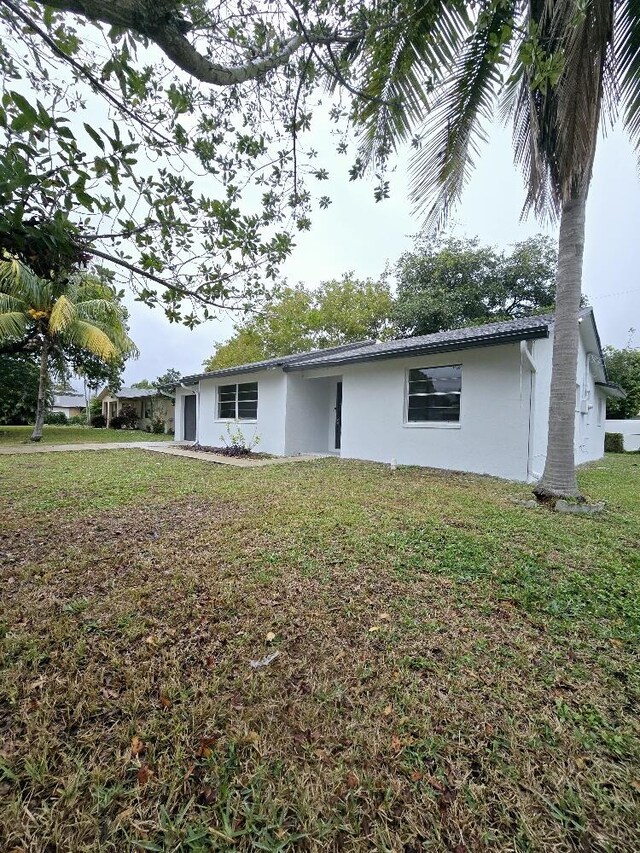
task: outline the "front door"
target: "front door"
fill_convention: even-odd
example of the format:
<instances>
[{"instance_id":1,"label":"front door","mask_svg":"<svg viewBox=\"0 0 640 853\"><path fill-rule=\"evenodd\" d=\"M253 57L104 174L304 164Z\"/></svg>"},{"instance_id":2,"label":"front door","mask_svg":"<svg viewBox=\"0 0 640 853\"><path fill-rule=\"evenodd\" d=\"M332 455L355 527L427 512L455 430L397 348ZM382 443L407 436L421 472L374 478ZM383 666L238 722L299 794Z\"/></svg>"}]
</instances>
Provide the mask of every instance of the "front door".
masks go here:
<instances>
[{"instance_id":1,"label":"front door","mask_svg":"<svg viewBox=\"0 0 640 853\"><path fill-rule=\"evenodd\" d=\"M189 395L184 397L184 441L196 441L196 395Z\"/></svg>"},{"instance_id":2,"label":"front door","mask_svg":"<svg viewBox=\"0 0 640 853\"><path fill-rule=\"evenodd\" d=\"M336 387L335 425L335 449L341 449L341 427L342 405L342 381L338 381Z\"/></svg>"}]
</instances>

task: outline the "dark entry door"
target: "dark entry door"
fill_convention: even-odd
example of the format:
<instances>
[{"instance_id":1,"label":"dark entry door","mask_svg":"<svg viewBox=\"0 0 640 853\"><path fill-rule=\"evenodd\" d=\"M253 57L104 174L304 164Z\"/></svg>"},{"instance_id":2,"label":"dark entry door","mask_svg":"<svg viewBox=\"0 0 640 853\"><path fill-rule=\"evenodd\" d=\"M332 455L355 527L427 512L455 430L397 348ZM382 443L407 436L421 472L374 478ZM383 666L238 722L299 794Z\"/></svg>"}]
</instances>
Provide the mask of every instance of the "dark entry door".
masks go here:
<instances>
[{"instance_id":1,"label":"dark entry door","mask_svg":"<svg viewBox=\"0 0 640 853\"><path fill-rule=\"evenodd\" d=\"M340 450L341 444L341 428L342 406L342 381L338 381L336 387L335 425L335 448Z\"/></svg>"},{"instance_id":2,"label":"dark entry door","mask_svg":"<svg viewBox=\"0 0 640 853\"><path fill-rule=\"evenodd\" d=\"M189 395L184 397L184 441L196 441L196 395Z\"/></svg>"}]
</instances>

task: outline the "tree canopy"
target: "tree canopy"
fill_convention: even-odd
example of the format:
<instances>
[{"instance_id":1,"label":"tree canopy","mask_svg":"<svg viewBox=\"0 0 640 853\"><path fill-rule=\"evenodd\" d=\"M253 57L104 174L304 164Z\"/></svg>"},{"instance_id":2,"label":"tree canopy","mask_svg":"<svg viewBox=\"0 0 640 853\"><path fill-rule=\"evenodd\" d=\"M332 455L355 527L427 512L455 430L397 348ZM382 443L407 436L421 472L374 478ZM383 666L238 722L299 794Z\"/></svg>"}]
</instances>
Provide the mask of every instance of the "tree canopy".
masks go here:
<instances>
[{"instance_id":1,"label":"tree canopy","mask_svg":"<svg viewBox=\"0 0 640 853\"><path fill-rule=\"evenodd\" d=\"M618 349L607 345L604 349L605 364L609 380L621 386L627 394L626 399L607 399L607 417L625 419L638 417L640 413L640 349L629 347Z\"/></svg>"},{"instance_id":2,"label":"tree canopy","mask_svg":"<svg viewBox=\"0 0 640 853\"><path fill-rule=\"evenodd\" d=\"M356 280L348 273L342 279L324 282L315 290L308 290L301 286L283 289L279 297L262 312L236 325L234 334L230 340L217 346L213 356L205 362L205 370L215 370L316 348L325 348L364 339L378 338L389 334L392 298L388 283Z\"/></svg>"},{"instance_id":3,"label":"tree canopy","mask_svg":"<svg viewBox=\"0 0 640 853\"><path fill-rule=\"evenodd\" d=\"M345 103L337 95L329 111L336 122L357 112L358 104L380 99L365 92L364 63L354 63L347 53L356 48L362 58L399 39L407 16L423 9L419 0L402 0L389 9L377 3L345 2L244 4L195 0L50 0L0 0L0 70L7 81L0 109L0 133L3 143L0 159L0 244L41 274L87 262L107 262L131 283L144 303L162 305L170 319L193 324L219 306L257 309L277 278L280 264L291 251L296 233L310 228L310 213L331 203L322 188L329 175L308 140L313 110L329 86L341 89ZM399 118L417 114L422 98L400 105L400 92L390 92L386 104ZM398 64L413 44L395 51ZM463 3L453 3L459 17L466 16ZM358 177L362 167L355 164L351 177ZM425 44L421 54L435 51Z\"/></svg>"},{"instance_id":4,"label":"tree canopy","mask_svg":"<svg viewBox=\"0 0 640 853\"><path fill-rule=\"evenodd\" d=\"M0 355L0 425L25 425L34 422L38 393L39 371L35 358L30 354Z\"/></svg>"},{"instance_id":5,"label":"tree canopy","mask_svg":"<svg viewBox=\"0 0 640 853\"><path fill-rule=\"evenodd\" d=\"M477 239L447 237L438 239L419 238L413 251L404 253L394 267L397 284L397 297L393 306L392 319L401 334L410 335L427 334L445 329L529 315L542 310L553 310L557 254L549 238L538 236L515 245L509 254L495 248L481 245Z\"/></svg>"}]
</instances>

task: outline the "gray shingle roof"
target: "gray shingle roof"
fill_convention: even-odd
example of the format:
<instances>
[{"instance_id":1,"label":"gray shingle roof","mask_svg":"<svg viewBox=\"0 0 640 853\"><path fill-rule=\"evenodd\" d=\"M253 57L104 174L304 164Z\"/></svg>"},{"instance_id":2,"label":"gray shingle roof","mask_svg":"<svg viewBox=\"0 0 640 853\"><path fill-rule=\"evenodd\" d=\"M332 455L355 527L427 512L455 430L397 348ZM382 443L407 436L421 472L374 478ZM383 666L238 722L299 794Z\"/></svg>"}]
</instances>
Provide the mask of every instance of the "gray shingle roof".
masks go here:
<instances>
[{"instance_id":1,"label":"gray shingle roof","mask_svg":"<svg viewBox=\"0 0 640 853\"><path fill-rule=\"evenodd\" d=\"M303 364L319 355L333 355L372 345L375 341L369 340L356 342L325 349L317 349L306 352L283 356L261 361L183 377L176 385L193 384L203 378L212 378L270 369L280 367L284 368L293 362Z\"/></svg>"},{"instance_id":2,"label":"gray shingle roof","mask_svg":"<svg viewBox=\"0 0 640 853\"><path fill-rule=\"evenodd\" d=\"M400 357L431 352L442 352L484 346L548 336L553 320L553 313L470 327L460 328L423 336L418 336L381 342L363 341L332 348L320 349L184 377L177 384L194 384L202 379L215 378L278 368L286 372L336 366L352 363Z\"/></svg>"},{"instance_id":3,"label":"gray shingle roof","mask_svg":"<svg viewBox=\"0 0 640 853\"><path fill-rule=\"evenodd\" d=\"M150 389L127 387L121 387L118 391L113 393L113 396L123 399L131 399L155 396L159 395L160 393L157 388Z\"/></svg>"},{"instance_id":4,"label":"gray shingle roof","mask_svg":"<svg viewBox=\"0 0 640 853\"><path fill-rule=\"evenodd\" d=\"M553 314L538 316L445 331L427 335L374 343L354 351L347 351L338 356L322 353L312 358L286 366L284 370L302 370L314 367L332 366L365 361L399 357L432 352L442 352L548 336Z\"/></svg>"}]
</instances>

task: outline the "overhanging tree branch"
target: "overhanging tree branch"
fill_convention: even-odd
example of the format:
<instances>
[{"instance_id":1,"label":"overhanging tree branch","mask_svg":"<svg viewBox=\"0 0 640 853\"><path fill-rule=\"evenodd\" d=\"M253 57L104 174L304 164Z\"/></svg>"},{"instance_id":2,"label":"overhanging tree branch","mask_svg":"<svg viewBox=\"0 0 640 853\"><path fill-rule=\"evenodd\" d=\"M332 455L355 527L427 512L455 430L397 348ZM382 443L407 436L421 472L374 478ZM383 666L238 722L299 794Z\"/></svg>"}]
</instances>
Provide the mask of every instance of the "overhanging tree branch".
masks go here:
<instances>
[{"instance_id":1,"label":"overhanging tree branch","mask_svg":"<svg viewBox=\"0 0 640 853\"><path fill-rule=\"evenodd\" d=\"M237 66L227 66L216 63L198 51L186 36L192 25L180 16L177 3L170 0L110 0L109 4L100 0L34 0L40 5L71 13L87 19L133 30L151 40L182 70L202 82L217 86L231 86L260 78L270 71L285 65L301 46L312 44L350 43L363 34L342 35L338 33L325 34L308 32L297 34L283 44L280 50L272 55L262 56ZM9 0L0 1L13 8L14 4Z\"/></svg>"}]
</instances>

